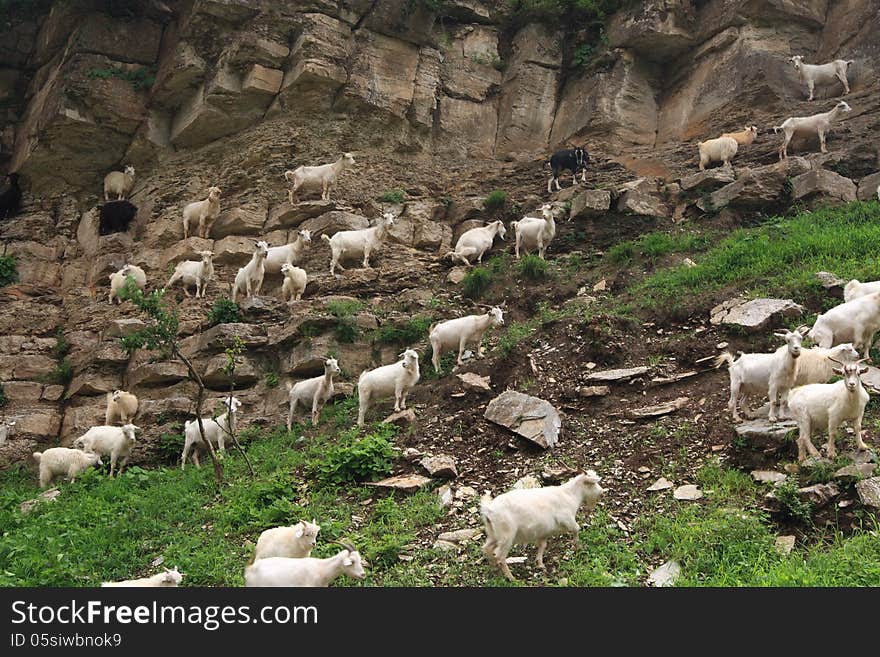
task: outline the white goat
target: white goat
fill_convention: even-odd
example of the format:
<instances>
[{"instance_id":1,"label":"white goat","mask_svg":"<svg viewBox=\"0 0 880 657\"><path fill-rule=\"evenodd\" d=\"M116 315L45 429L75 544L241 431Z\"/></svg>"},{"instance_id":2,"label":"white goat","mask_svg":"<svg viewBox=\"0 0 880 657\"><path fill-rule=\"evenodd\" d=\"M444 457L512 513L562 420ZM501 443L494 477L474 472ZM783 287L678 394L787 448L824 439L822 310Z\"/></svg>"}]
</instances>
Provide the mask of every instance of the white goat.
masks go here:
<instances>
[{"instance_id":1,"label":"white goat","mask_svg":"<svg viewBox=\"0 0 880 657\"><path fill-rule=\"evenodd\" d=\"M184 239L188 239L190 222L195 221L198 223L198 237L207 238L210 230L211 224L219 215L220 211L220 200L221 189L215 186L208 188L208 197L203 200L190 203L185 206L183 212L183 231Z\"/></svg>"},{"instance_id":2,"label":"white goat","mask_svg":"<svg viewBox=\"0 0 880 657\"><path fill-rule=\"evenodd\" d=\"M728 407L735 422L741 422L738 407L742 401L745 414L750 414L743 397L748 394L768 395L771 404L769 416L770 422L776 422L780 416L789 390L793 387L796 376L796 362L802 351L802 338L808 327L800 327L796 332L787 331L774 333L777 337L785 338L786 344L771 353L759 353L741 354L737 360L728 352L724 352L715 359L715 367L719 367L726 362L729 366L730 384L731 389Z\"/></svg>"},{"instance_id":3,"label":"white goat","mask_svg":"<svg viewBox=\"0 0 880 657\"><path fill-rule=\"evenodd\" d=\"M335 162L318 166L301 166L293 170L284 171L284 178L293 185L289 192L289 202L292 204L298 200L297 191L301 186L312 187L321 186L322 190L321 200L329 200L329 192L336 179L346 168L354 166L355 162L351 153L346 152Z\"/></svg>"},{"instance_id":4,"label":"white goat","mask_svg":"<svg viewBox=\"0 0 880 657\"><path fill-rule=\"evenodd\" d=\"M389 397L393 394L395 399L394 412L399 411L406 408L406 397L410 389L416 385L420 378L418 353L411 349L407 349L399 356L403 359L392 364L361 372L358 382L359 410L357 425L363 426L365 416L370 407L372 401Z\"/></svg>"},{"instance_id":5,"label":"white goat","mask_svg":"<svg viewBox=\"0 0 880 657\"><path fill-rule=\"evenodd\" d=\"M311 246L311 232L308 230L302 230L297 232L295 239L286 245L269 248L265 263L265 270L267 274L273 274L281 272L283 264L298 264L302 257L304 250Z\"/></svg>"},{"instance_id":6,"label":"white goat","mask_svg":"<svg viewBox=\"0 0 880 657\"><path fill-rule=\"evenodd\" d=\"M550 204L544 204L541 208L542 218L530 217L525 217L521 220L512 222L511 226L515 233L515 257L520 260L520 249L528 250L537 249L539 257L543 259L547 247L556 234L556 228L553 209Z\"/></svg>"},{"instance_id":7,"label":"white goat","mask_svg":"<svg viewBox=\"0 0 880 657\"><path fill-rule=\"evenodd\" d=\"M845 95L851 93L847 77L848 67L853 64L855 60L845 60L839 59L825 64L817 65L803 63L803 56L796 55L788 59L800 73L801 80L806 83L809 94L809 101L814 100L814 88L817 83L821 85L833 84L837 79L842 83Z\"/></svg>"},{"instance_id":8,"label":"white goat","mask_svg":"<svg viewBox=\"0 0 880 657\"><path fill-rule=\"evenodd\" d=\"M129 424L136 414L139 406L139 400L134 394L120 390L107 393L107 406L105 414L105 425L113 425L118 422L122 424Z\"/></svg>"},{"instance_id":9,"label":"white goat","mask_svg":"<svg viewBox=\"0 0 880 657\"><path fill-rule=\"evenodd\" d=\"M324 375L311 378L292 384L288 381L287 386L289 398L289 409L287 421L287 430L291 430L294 414L298 404L302 404L306 408L311 410L312 425L318 425L321 409L334 394L333 376L341 372L336 358L328 358L324 365Z\"/></svg>"},{"instance_id":10,"label":"white goat","mask_svg":"<svg viewBox=\"0 0 880 657\"><path fill-rule=\"evenodd\" d=\"M856 279L853 279L848 282L844 288L844 301L848 302L865 295L880 292L880 281L874 281L862 283Z\"/></svg>"},{"instance_id":11,"label":"white goat","mask_svg":"<svg viewBox=\"0 0 880 657\"><path fill-rule=\"evenodd\" d=\"M479 315L470 315L437 323L430 327L428 336L432 347L432 362L435 371L440 372L440 360L443 353L458 347L457 365L462 365L462 356L468 345L476 345L476 358L482 358L482 340L489 327L504 325L503 312L500 307L493 307L487 313Z\"/></svg>"},{"instance_id":12,"label":"white goat","mask_svg":"<svg viewBox=\"0 0 880 657\"><path fill-rule=\"evenodd\" d=\"M307 285L308 277L305 270L288 263L284 263L281 268L282 273L284 277L282 285L282 297L288 304L301 299Z\"/></svg>"},{"instance_id":13,"label":"white goat","mask_svg":"<svg viewBox=\"0 0 880 657\"><path fill-rule=\"evenodd\" d=\"M793 417L797 422L799 430L798 445L799 461L804 462L808 454L819 457L819 453L812 443L811 436L813 428L828 428L828 441L825 446L826 456L832 459L836 457L836 449L834 439L837 429L844 420L851 421L859 451L868 449L861 436L861 424L865 408L869 400L869 396L861 383L859 375L866 373L868 368L860 366L861 360L854 363L838 364L842 366L834 368L834 373L842 375L843 379L833 383L816 383L794 388L789 394L789 407Z\"/></svg>"},{"instance_id":14,"label":"white goat","mask_svg":"<svg viewBox=\"0 0 880 657\"><path fill-rule=\"evenodd\" d=\"M239 293L244 293L247 298L258 295L262 286L265 274L265 262L268 252L268 244L264 241L258 241L251 259L246 265L238 270L233 284L231 290L231 300L236 303Z\"/></svg>"},{"instance_id":15,"label":"white goat","mask_svg":"<svg viewBox=\"0 0 880 657\"><path fill-rule=\"evenodd\" d=\"M260 535L257 542L254 557L254 561L265 558L277 557L294 558L308 558L316 544L317 535L320 531L320 527L313 518L312 523L304 520L293 526L276 527L265 530Z\"/></svg>"},{"instance_id":16,"label":"white goat","mask_svg":"<svg viewBox=\"0 0 880 657\"><path fill-rule=\"evenodd\" d=\"M95 465L102 465L100 454L85 452L81 450L61 447L54 447L41 452L34 452L33 456L39 465L39 484L41 488L46 488L56 476L62 475L73 482L78 474Z\"/></svg>"},{"instance_id":17,"label":"white goat","mask_svg":"<svg viewBox=\"0 0 880 657\"><path fill-rule=\"evenodd\" d=\"M825 383L834 375L832 362L856 362L859 358L859 354L852 343L844 343L831 348L824 348L816 346L809 349L803 349L797 361L797 371L794 385L799 386L814 383Z\"/></svg>"},{"instance_id":18,"label":"white goat","mask_svg":"<svg viewBox=\"0 0 880 657\"><path fill-rule=\"evenodd\" d=\"M222 401L227 411L215 418L202 418L202 425L205 437L212 445L218 445L218 459L222 459L225 452L225 441L227 436L232 437L235 431L238 408L243 404L235 397L227 397ZM184 429L185 441L181 458L181 469L183 470L190 451L192 449L192 459L196 467L200 467L198 452L200 447L204 445L199 431L198 420L185 421Z\"/></svg>"},{"instance_id":19,"label":"white goat","mask_svg":"<svg viewBox=\"0 0 880 657\"><path fill-rule=\"evenodd\" d=\"M752 144L756 138L758 130L757 126L745 126L742 131L727 133L723 133L720 137L726 137L733 138L740 146Z\"/></svg>"},{"instance_id":20,"label":"white goat","mask_svg":"<svg viewBox=\"0 0 880 657\"><path fill-rule=\"evenodd\" d=\"M826 144L826 135L830 130L832 125L837 119L838 115L841 111L845 113L852 111L850 107L845 101L839 101L832 110L807 117L792 117L787 119L779 126L773 126L774 133L778 133L781 129L784 133L783 141L779 149L780 160L787 158L787 148L794 134L803 135L818 135L822 153L827 153Z\"/></svg>"},{"instance_id":21,"label":"white goat","mask_svg":"<svg viewBox=\"0 0 880 657\"><path fill-rule=\"evenodd\" d=\"M107 174L104 179L104 200L109 202L109 195L116 195L116 200L123 200L132 189L135 174L135 170L133 166L126 166L124 172L114 171Z\"/></svg>"},{"instance_id":22,"label":"white goat","mask_svg":"<svg viewBox=\"0 0 880 657\"><path fill-rule=\"evenodd\" d=\"M114 476L117 462L120 458L119 473L124 469L136 440L135 432L141 428L129 423L120 427L104 425L92 427L84 434L76 439L73 443L74 447L81 449L86 452L94 453L104 456L109 456L111 460L110 477Z\"/></svg>"},{"instance_id":23,"label":"white goat","mask_svg":"<svg viewBox=\"0 0 880 657\"><path fill-rule=\"evenodd\" d=\"M345 271L344 267L339 264L339 260L359 258L363 255L363 268L370 268L369 259L371 254L380 248L387 234L388 229L394 225L394 213L386 212L376 220L376 224L369 228L336 232L331 238L322 233L322 239L329 243L331 250L330 274L335 276L335 268Z\"/></svg>"},{"instance_id":24,"label":"white goat","mask_svg":"<svg viewBox=\"0 0 880 657\"><path fill-rule=\"evenodd\" d=\"M246 587L326 587L341 574L359 580L365 579L364 565L368 565L356 550L344 549L333 557L322 559L309 557L303 558L270 557L257 560L246 567L244 577Z\"/></svg>"},{"instance_id":25,"label":"white goat","mask_svg":"<svg viewBox=\"0 0 880 657\"><path fill-rule=\"evenodd\" d=\"M16 423L15 421L9 421L0 423L0 445L4 444L9 436L11 436L14 430Z\"/></svg>"},{"instance_id":26,"label":"white goat","mask_svg":"<svg viewBox=\"0 0 880 657\"><path fill-rule=\"evenodd\" d=\"M493 565L497 566L510 581L514 580L506 560L512 545L525 543L537 545L537 566L544 570L543 555L550 537L564 533L573 533L575 545L579 545L578 533L581 527L575 518L580 507L585 504L588 511L593 510L605 490L599 485L600 479L593 470L589 470L585 473L579 474L561 485L511 490L493 499L487 493L481 500L480 511L487 537L482 550Z\"/></svg>"},{"instance_id":27,"label":"white goat","mask_svg":"<svg viewBox=\"0 0 880 657\"><path fill-rule=\"evenodd\" d=\"M109 275L110 285L109 298L108 300L111 305L116 298L117 303L121 303L121 299L119 298L119 294L126 282L128 276L132 276L138 288L143 291L146 285L146 275L143 269L134 265L126 264L119 270Z\"/></svg>"},{"instance_id":28,"label":"white goat","mask_svg":"<svg viewBox=\"0 0 880 657\"><path fill-rule=\"evenodd\" d=\"M851 342L864 358L868 358L875 335L880 328L880 291L864 295L839 305L818 316L814 325L807 335L819 346L827 348L845 341Z\"/></svg>"},{"instance_id":29,"label":"white goat","mask_svg":"<svg viewBox=\"0 0 880 657\"><path fill-rule=\"evenodd\" d=\"M162 572L149 577L115 582L103 582L100 587L177 587L183 579L184 573L180 573L176 567L172 570L166 569Z\"/></svg>"},{"instance_id":30,"label":"white goat","mask_svg":"<svg viewBox=\"0 0 880 657\"><path fill-rule=\"evenodd\" d=\"M735 138L726 136L707 140L703 142L698 142L699 158L700 158L699 167L700 171L705 170L706 165L719 161L723 163L723 166L730 166L730 161L737 153L739 144Z\"/></svg>"},{"instance_id":31,"label":"white goat","mask_svg":"<svg viewBox=\"0 0 880 657\"><path fill-rule=\"evenodd\" d=\"M202 257L201 261L182 261L177 264L174 272L165 287L170 287L177 279L181 281L186 296L190 296L187 286L196 285L196 298L205 296L207 284L212 280L214 275L213 259L213 252L209 250L197 252Z\"/></svg>"},{"instance_id":32,"label":"white goat","mask_svg":"<svg viewBox=\"0 0 880 657\"><path fill-rule=\"evenodd\" d=\"M484 254L491 248L496 234L503 240L505 239L506 229L502 221L496 220L483 227L474 228L464 232L459 238L454 250L445 254L443 259L450 258L454 261L458 260L467 266L475 264L469 260L476 255L476 262L480 263Z\"/></svg>"}]
</instances>

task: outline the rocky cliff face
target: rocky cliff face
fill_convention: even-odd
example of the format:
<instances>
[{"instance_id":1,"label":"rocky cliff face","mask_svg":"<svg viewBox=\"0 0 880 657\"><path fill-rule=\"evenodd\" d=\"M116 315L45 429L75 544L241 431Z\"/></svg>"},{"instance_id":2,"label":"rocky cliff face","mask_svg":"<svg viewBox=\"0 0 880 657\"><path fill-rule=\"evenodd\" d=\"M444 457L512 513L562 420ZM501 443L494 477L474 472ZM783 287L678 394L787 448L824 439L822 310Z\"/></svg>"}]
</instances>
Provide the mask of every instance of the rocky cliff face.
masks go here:
<instances>
[{"instance_id":1,"label":"rocky cliff face","mask_svg":"<svg viewBox=\"0 0 880 657\"><path fill-rule=\"evenodd\" d=\"M337 342L324 302L333 295L357 296L372 303L355 319L364 330L427 310L431 296L456 302L437 257L482 214L481 196L499 186L526 210L544 198L545 176L540 159L567 140L587 143L596 161L591 185L609 190L572 200L580 219L612 214L667 218L727 207L732 211L774 210L791 200L793 178L795 199L864 197L879 168L876 130L880 123L880 1L870 0L790 2L786 0L650 0L617 13L606 22L607 42L582 66L572 56L586 34L577 26L515 20L502 0L307 0L281 3L261 0L200 0L125 2L74 0L36 3L0 22L0 168L23 174L26 212L0 226L6 251L17 258L20 282L0 290L0 376L9 402L0 412L19 421L18 439L1 448L18 457L39 442L68 441L103 417L104 392L123 386L142 396L142 426L191 413L193 389L181 367L149 353L126 355L117 339L139 321L130 305L110 309L105 296L107 275L128 261L146 268L151 286L164 284L170 267L206 247L217 252L217 279L206 300L178 299L186 348L217 393L227 385L222 373L224 336L239 334L249 347L236 382L250 417L276 422L283 395L266 383L266 372L297 376L316 373L327 350L337 351L348 374L395 357L396 348ZM312 278L307 297L294 314L268 298L244 305L247 323L207 328L206 311L248 259L256 235L280 245L299 227L319 233L363 226L380 211L378 195L395 187L408 194L379 271L355 271L338 280L326 275L328 253L318 240L304 262ZM832 105L821 97L810 104L787 58L798 53L815 62L841 57L857 61L850 69L852 114L833 132L828 156L796 159L784 169L775 165L778 139L767 131L788 116L813 114ZM329 161L343 150L354 151L359 165L340 179L332 202L285 203L284 169ZM720 173L695 179L696 141L749 123L760 126L759 139L734 162L750 169L726 180ZM98 237L97 211L103 175L128 163L138 171L131 199L140 210L130 232ZM222 214L208 239L181 240L181 207L215 184L223 189ZM56 336L65 335L73 377L66 385L48 382L60 359ZM269 279L265 291L278 297L279 280Z\"/></svg>"}]
</instances>

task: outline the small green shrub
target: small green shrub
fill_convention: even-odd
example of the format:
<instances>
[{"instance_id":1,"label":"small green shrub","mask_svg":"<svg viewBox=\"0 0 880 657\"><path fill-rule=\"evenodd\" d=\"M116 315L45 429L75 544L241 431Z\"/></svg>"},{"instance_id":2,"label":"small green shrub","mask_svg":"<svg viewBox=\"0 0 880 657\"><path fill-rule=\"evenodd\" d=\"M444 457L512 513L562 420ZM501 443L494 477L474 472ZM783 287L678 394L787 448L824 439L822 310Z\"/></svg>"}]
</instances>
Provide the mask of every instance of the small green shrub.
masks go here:
<instances>
[{"instance_id":1,"label":"small green shrub","mask_svg":"<svg viewBox=\"0 0 880 657\"><path fill-rule=\"evenodd\" d=\"M474 299L482 296L490 286L492 281L492 275L490 271L483 267L476 267L465 276L462 282L463 293L466 297Z\"/></svg>"},{"instance_id":2,"label":"small green shrub","mask_svg":"<svg viewBox=\"0 0 880 657\"><path fill-rule=\"evenodd\" d=\"M185 439L180 422L175 422L168 425L169 432L162 433L159 438L157 443L156 450L163 463L174 464L179 461L183 450Z\"/></svg>"},{"instance_id":3,"label":"small green shrub","mask_svg":"<svg viewBox=\"0 0 880 657\"><path fill-rule=\"evenodd\" d=\"M0 287L2 287L15 282L18 280L18 275L15 258L11 255L0 256Z\"/></svg>"},{"instance_id":4,"label":"small green shrub","mask_svg":"<svg viewBox=\"0 0 880 657\"><path fill-rule=\"evenodd\" d=\"M782 506L783 513L792 518L805 524L811 524L812 520L813 505L809 502L801 499L798 492L798 485L795 480L790 478L779 484L774 490L774 495L778 499Z\"/></svg>"},{"instance_id":5,"label":"small green shrub","mask_svg":"<svg viewBox=\"0 0 880 657\"><path fill-rule=\"evenodd\" d=\"M361 302L354 300L350 301L338 300L334 300L327 304L328 311L338 319L334 333L337 340L343 343L351 343L355 342L361 332L355 320L354 314L360 311L364 306Z\"/></svg>"},{"instance_id":6,"label":"small green shrub","mask_svg":"<svg viewBox=\"0 0 880 657\"><path fill-rule=\"evenodd\" d=\"M391 325L384 325L377 329L375 336L375 341L386 344L410 345L424 338L427 333L431 323L430 318L414 318L402 323Z\"/></svg>"},{"instance_id":7,"label":"small green shrub","mask_svg":"<svg viewBox=\"0 0 880 657\"><path fill-rule=\"evenodd\" d=\"M385 192L380 198L383 202L390 203L398 204L403 203L405 198L405 194L404 190L400 189L394 189Z\"/></svg>"},{"instance_id":8,"label":"small green shrub","mask_svg":"<svg viewBox=\"0 0 880 657\"><path fill-rule=\"evenodd\" d=\"M44 377L44 381L51 384L66 385L73 379L73 369L72 365L68 359L64 357L49 374Z\"/></svg>"},{"instance_id":9,"label":"small green shrub","mask_svg":"<svg viewBox=\"0 0 880 657\"><path fill-rule=\"evenodd\" d=\"M367 434L362 438L358 438L356 428L340 434L338 444L325 448L321 456L310 463L309 469L312 475L325 484L329 485L370 480L386 475L391 472L396 451L390 440L397 429L391 425L382 425L375 432Z\"/></svg>"},{"instance_id":10,"label":"small green shrub","mask_svg":"<svg viewBox=\"0 0 880 657\"><path fill-rule=\"evenodd\" d=\"M71 346L67 340L61 328L56 331L56 343L53 349L53 354L56 360L63 360L65 356L69 353Z\"/></svg>"},{"instance_id":11,"label":"small green shrub","mask_svg":"<svg viewBox=\"0 0 880 657\"><path fill-rule=\"evenodd\" d=\"M94 68L89 70L86 74L89 79L101 79L118 78L129 82L135 90L146 89L150 88L155 81L155 71L148 68L140 68L131 70L116 66L108 68Z\"/></svg>"},{"instance_id":12,"label":"small green shrub","mask_svg":"<svg viewBox=\"0 0 880 657\"><path fill-rule=\"evenodd\" d=\"M266 383L268 387L273 388L277 387L279 384L279 375L275 372L268 372L266 375Z\"/></svg>"},{"instance_id":13,"label":"small green shrub","mask_svg":"<svg viewBox=\"0 0 880 657\"><path fill-rule=\"evenodd\" d=\"M483 201L484 208L490 213L494 213L502 209L505 205L507 200L507 196L505 192L501 190L492 190Z\"/></svg>"},{"instance_id":14,"label":"small green shrub","mask_svg":"<svg viewBox=\"0 0 880 657\"><path fill-rule=\"evenodd\" d=\"M221 324L228 323L236 323L241 321L240 310L236 303L225 297L222 297L215 300L207 318L211 327Z\"/></svg>"},{"instance_id":15,"label":"small green shrub","mask_svg":"<svg viewBox=\"0 0 880 657\"><path fill-rule=\"evenodd\" d=\"M535 331L536 327L534 322L512 322L504 333L500 338L497 347L498 351L502 357L507 357L515 347L531 335Z\"/></svg>"},{"instance_id":16,"label":"small green shrub","mask_svg":"<svg viewBox=\"0 0 880 657\"><path fill-rule=\"evenodd\" d=\"M532 254L526 254L517 264L517 269L520 275L532 280L536 280L543 279L547 274L547 262L536 255Z\"/></svg>"}]
</instances>

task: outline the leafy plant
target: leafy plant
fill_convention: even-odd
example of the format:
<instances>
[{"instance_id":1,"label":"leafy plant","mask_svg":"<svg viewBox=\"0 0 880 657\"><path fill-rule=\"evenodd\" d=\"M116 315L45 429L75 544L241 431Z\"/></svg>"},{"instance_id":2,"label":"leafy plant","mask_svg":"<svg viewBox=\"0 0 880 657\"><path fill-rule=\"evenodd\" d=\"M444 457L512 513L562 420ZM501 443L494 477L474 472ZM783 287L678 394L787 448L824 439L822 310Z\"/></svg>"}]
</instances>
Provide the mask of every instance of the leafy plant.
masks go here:
<instances>
[{"instance_id":1,"label":"leafy plant","mask_svg":"<svg viewBox=\"0 0 880 657\"><path fill-rule=\"evenodd\" d=\"M462 287L464 296L474 299L481 297L490 286L492 281L492 274L488 269L478 266L469 272L462 281Z\"/></svg>"},{"instance_id":2,"label":"leafy plant","mask_svg":"<svg viewBox=\"0 0 880 657\"><path fill-rule=\"evenodd\" d=\"M18 281L18 275L15 257L11 255L0 256L0 287L2 287L15 282Z\"/></svg>"},{"instance_id":3,"label":"leafy plant","mask_svg":"<svg viewBox=\"0 0 880 657\"><path fill-rule=\"evenodd\" d=\"M505 206L507 199L506 191L501 190L492 190L486 197L483 202L484 207L489 213L494 213L500 210Z\"/></svg>"},{"instance_id":4,"label":"leafy plant","mask_svg":"<svg viewBox=\"0 0 880 657\"><path fill-rule=\"evenodd\" d=\"M390 203L398 204L403 203L405 198L405 194L404 190L400 189L393 189L386 192L380 197L383 202Z\"/></svg>"},{"instance_id":5,"label":"leafy plant","mask_svg":"<svg viewBox=\"0 0 880 657\"><path fill-rule=\"evenodd\" d=\"M342 343L352 343L356 341L360 333L360 329L357 325L354 314L358 312L363 308L363 304L358 301L334 300L327 304L328 311L338 320L335 329L334 333L337 340Z\"/></svg>"},{"instance_id":6,"label":"leafy plant","mask_svg":"<svg viewBox=\"0 0 880 657\"><path fill-rule=\"evenodd\" d=\"M397 429L392 425L381 425L376 431L358 439L358 429L352 429L340 434L338 444L326 448L320 458L312 462L310 468L312 475L325 484L336 484L373 479L391 473L396 450L390 440Z\"/></svg>"},{"instance_id":7,"label":"leafy plant","mask_svg":"<svg viewBox=\"0 0 880 657\"><path fill-rule=\"evenodd\" d=\"M173 464L179 462L185 441L185 437L182 431L181 423L175 422L167 427L173 431L161 433L156 445L156 450L164 463Z\"/></svg>"},{"instance_id":8,"label":"leafy plant","mask_svg":"<svg viewBox=\"0 0 880 657\"><path fill-rule=\"evenodd\" d=\"M798 485L794 479L787 479L779 484L774 491L775 496L782 506L784 513L790 517L805 524L810 524L812 520L813 505L809 501L802 500L798 492Z\"/></svg>"},{"instance_id":9,"label":"leafy plant","mask_svg":"<svg viewBox=\"0 0 880 657\"><path fill-rule=\"evenodd\" d=\"M416 317L399 324L387 324L379 327L375 334L375 340L380 343L387 344L410 345L424 338L431 323L431 319Z\"/></svg>"},{"instance_id":10,"label":"leafy plant","mask_svg":"<svg viewBox=\"0 0 880 657\"><path fill-rule=\"evenodd\" d=\"M536 280L543 279L547 273L547 262L534 254L526 254L517 264L517 269L520 275L532 280Z\"/></svg>"},{"instance_id":11,"label":"leafy plant","mask_svg":"<svg viewBox=\"0 0 880 657\"><path fill-rule=\"evenodd\" d=\"M107 68L94 68L87 71L86 76L90 79L102 79L117 78L129 82L135 90L146 89L151 87L154 83L156 78L154 70L147 68L128 69L121 67L114 66Z\"/></svg>"},{"instance_id":12,"label":"leafy plant","mask_svg":"<svg viewBox=\"0 0 880 657\"><path fill-rule=\"evenodd\" d=\"M236 323L241 321L239 305L224 296L215 300L209 313L208 317L209 325L213 327L220 324L229 323Z\"/></svg>"},{"instance_id":13,"label":"leafy plant","mask_svg":"<svg viewBox=\"0 0 880 657\"><path fill-rule=\"evenodd\" d=\"M268 387L273 388L277 387L279 384L279 377L277 372L271 371L266 374L266 383Z\"/></svg>"},{"instance_id":14,"label":"leafy plant","mask_svg":"<svg viewBox=\"0 0 880 657\"><path fill-rule=\"evenodd\" d=\"M62 329L58 328L56 332L56 343L53 348L53 354L56 359L63 360L65 356L69 353L71 346L67 340Z\"/></svg>"}]
</instances>

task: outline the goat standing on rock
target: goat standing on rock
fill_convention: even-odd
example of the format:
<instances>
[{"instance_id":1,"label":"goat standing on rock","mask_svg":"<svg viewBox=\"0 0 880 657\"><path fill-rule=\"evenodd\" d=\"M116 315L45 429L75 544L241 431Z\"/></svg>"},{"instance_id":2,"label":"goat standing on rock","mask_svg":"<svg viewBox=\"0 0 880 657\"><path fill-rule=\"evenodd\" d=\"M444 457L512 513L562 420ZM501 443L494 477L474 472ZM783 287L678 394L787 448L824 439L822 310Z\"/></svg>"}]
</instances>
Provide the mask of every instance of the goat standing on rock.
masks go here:
<instances>
[{"instance_id":1,"label":"goat standing on rock","mask_svg":"<svg viewBox=\"0 0 880 657\"><path fill-rule=\"evenodd\" d=\"M586 184L586 167L590 160L589 155L586 149L582 147L577 147L573 149L565 149L557 151L548 160L547 164L552 170L552 175L548 181L547 192L552 193L552 186L555 182L556 190L560 190L559 178L563 170L571 170L573 177L573 185L577 185L577 174L579 170L582 174L582 182Z\"/></svg>"},{"instance_id":2,"label":"goat standing on rock","mask_svg":"<svg viewBox=\"0 0 880 657\"><path fill-rule=\"evenodd\" d=\"M332 237L322 234L322 239L328 242L331 249L330 275L334 276L336 267L344 271L346 270L338 261L345 259L351 259L363 257L363 268L370 268L369 260L372 253L376 251L382 246L389 228L394 225L394 213L386 212L376 220L375 226L366 229L342 231L336 232Z\"/></svg>"},{"instance_id":3,"label":"goat standing on rock","mask_svg":"<svg viewBox=\"0 0 880 657\"><path fill-rule=\"evenodd\" d=\"M256 242L256 247L251 259L246 265L238 270L231 291L231 299L234 303L237 302L238 294L244 292L249 299L252 296L259 295L265 276L265 261L269 251L268 244L263 240Z\"/></svg>"},{"instance_id":4,"label":"goat standing on rock","mask_svg":"<svg viewBox=\"0 0 880 657\"><path fill-rule=\"evenodd\" d=\"M803 56L796 55L788 59L798 71L802 80L806 83L809 93L809 101L814 100L814 88L817 83L824 85L831 84L838 80L842 83L844 95L850 94L850 90L847 77L848 67L856 62L852 60L845 60L839 59L825 64L815 65L803 63Z\"/></svg>"},{"instance_id":5,"label":"goat standing on rock","mask_svg":"<svg viewBox=\"0 0 880 657\"><path fill-rule=\"evenodd\" d=\"M826 112L806 117L792 117L787 119L779 126L773 126L774 133L778 133L781 129L784 133L784 138L779 150L779 160L786 159L788 145L795 134L806 136L818 135L821 152L827 154L826 141L826 135L830 130L832 125L836 120L840 112L848 113L852 108L844 101L839 101L834 108Z\"/></svg>"},{"instance_id":6,"label":"goat standing on rock","mask_svg":"<svg viewBox=\"0 0 880 657\"><path fill-rule=\"evenodd\" d=\"M298 201L297 190L301 187L315 187L320 185L322 190L321 200L329 200L330 188L337 178L346 168L354 166L355 162L351 153L346 152L335 162L318 166L301 166L293 170L284 171L284 178L293 184L289 192L289 203L293 204Z\"/></svg>"},{"instance_id":7,"label":"goat standing on rock","mask_svg":"<svg viewBox=\"0 0 880 657\"><path fill-rule=\"evenodd\" d=\"M436 372L440 372L440 359L444 352L458 347L457 365L462 365L462 356L468 345L476 345L476 358L483 358L482 341L483 337L490 327L504 325L503 312L500 307L493 307L487 313L480 315L470 315L438 323L430 327L429 338L432 348L432 363Z\"/></svg>"}]
</instances>

